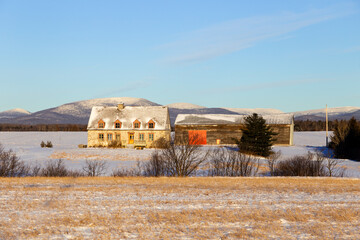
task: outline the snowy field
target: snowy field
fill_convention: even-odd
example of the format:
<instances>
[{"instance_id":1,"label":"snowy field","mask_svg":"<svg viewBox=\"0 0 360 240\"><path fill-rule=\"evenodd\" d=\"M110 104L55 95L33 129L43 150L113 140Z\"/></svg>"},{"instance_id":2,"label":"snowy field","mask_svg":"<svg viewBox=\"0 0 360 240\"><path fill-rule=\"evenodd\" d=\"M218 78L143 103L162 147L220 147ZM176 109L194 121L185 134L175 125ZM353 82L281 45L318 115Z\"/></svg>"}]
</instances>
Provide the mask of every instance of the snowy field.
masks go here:
<instances>
[{"instance_id":1,"label":"snowy field","mask_svg":"<svg viewBox=\"0 0 360 240\"><path fill-rule=\"evenodd\" d=\"M294 177L284 178L221 178L217 177L207 178L142 178L88 177L79 178L0 178L0 239L360 239L360 179L346 178L298 178Z\"/></svg>"},{"instance_id":2,"label":"snowy field","mask_svg":"<svg viewBox=\"0 0 360 240\"><path fill-rule=\"evenodd\" d=\"M80 149L78 145L87 143L87 132L0 132L0 143L7 149L11 149L25 162L42 164L49 159L64 159L68 167L74 169L81 169L86 159L102 160L106 160L108 165L107 174L111 174L112 170L118 168L127 168L135 166L137 161L146 161L150 159L153 149L136 150L130 149L98 149L94 148ZM282 152L282 158L288 158L292 156L305 154L309 151L313 152L325 150L325 132L294 132L294 146L275 146L273 150ZM348 160L344 160L341 166L347 169L346 176L351 177L360 177L360 162ZM40 148L41 141L52 141L54 148Z\"/></svg>"}]
</instances>

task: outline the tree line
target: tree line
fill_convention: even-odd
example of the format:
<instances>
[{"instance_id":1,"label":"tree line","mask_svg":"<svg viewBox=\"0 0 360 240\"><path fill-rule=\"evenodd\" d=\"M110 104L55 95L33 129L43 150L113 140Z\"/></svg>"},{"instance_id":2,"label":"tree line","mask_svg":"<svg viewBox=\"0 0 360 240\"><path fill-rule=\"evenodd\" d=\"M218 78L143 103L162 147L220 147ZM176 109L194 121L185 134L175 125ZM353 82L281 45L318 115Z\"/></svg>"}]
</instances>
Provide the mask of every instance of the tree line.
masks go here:
<instances>
[{"instance_id":1,"label":"tree line","mask_svg":"<svg viewBox=\"0 0 360 240\"><path fill-rule=\"evenodd\" d=\"M305 120L295 120L295 125L294 130L297 131L325 131L326 129L326 123L327 122L318 120L319 121ZM337 120L333 121L329 121L328 123L329 127L329 131L334 131L335 127L339 121ZM340 120L342 121L349 122L345 120L344 120Z\"/></svg>"},{"instance_id":2,"label":"tree line","mask_svg":"<svg viewBox=\"0 0 360 240\"><path fill-rule=\"evenodd\" d=\"M87 125L79 124L42 124L32 125L12 124L0 124L0 131L87 131Z\"/></svg>"}]
</instances>

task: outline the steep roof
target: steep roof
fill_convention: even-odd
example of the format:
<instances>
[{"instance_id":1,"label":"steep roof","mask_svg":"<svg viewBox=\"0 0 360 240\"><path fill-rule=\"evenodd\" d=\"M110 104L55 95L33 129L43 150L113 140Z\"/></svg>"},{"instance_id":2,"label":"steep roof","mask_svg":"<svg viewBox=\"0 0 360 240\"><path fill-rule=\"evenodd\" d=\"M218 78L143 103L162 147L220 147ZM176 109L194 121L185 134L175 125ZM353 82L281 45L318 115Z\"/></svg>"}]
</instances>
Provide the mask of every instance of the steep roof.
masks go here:
<instances>
[{"instance_id":1,"label":"steep roof","mask_svg":"<svg viewBox=\"0 0 360 240\"><path fill-rule=\"evenodd\" d=\"M92 109L88 124L88 130L94 129L98 129L98 122L101 120L105 122L105 130L114 129L115 131L115 121L118 120L122 123L121 129L124 130L129 129L133 129L133 122L137 120L141 123L139 129L147 129L147 123L151 120L155 121L155 126L154 130L166 130L170 129L170 122L168 112L168 108L165 106L126 106L122 109L118 109L118 107L94 106Z\"/></svg>"},{"instance_id":2,"label":"steep roof","mask_svg":"<svg viewBox=\"0 0 360 240\"><path fill-rule=\"evenodd\" d=\"M176 119L175 125L201 125L236 124L245 124L244 118L249 115L239 115L233 114L235 115L223 114L179 114ZM293 114L274 114L270 115L261 115L266 121L266 123L270 125L275 124L292 124L294 118Z\"/></svg>"}]
</instances>

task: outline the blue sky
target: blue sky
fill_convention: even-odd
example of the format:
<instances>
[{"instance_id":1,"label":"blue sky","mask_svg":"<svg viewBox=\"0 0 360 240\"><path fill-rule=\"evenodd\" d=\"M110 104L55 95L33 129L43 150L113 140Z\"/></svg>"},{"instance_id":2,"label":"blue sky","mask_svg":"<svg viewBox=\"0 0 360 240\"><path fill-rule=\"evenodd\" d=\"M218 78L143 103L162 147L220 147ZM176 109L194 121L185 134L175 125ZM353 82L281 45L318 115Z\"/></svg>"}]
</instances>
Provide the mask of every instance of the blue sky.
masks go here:
<instances>
[{"instance_id":1,"label":"blue sky","mask_svg":"<svg viewBox=\"0 0 360 240\"><path fill-rule=\"evenodd\" d=\"M287 112L321 108L327 104L331 107L350 106L360 106L360 1L266 1L214 1L210 0L172 1L34 1L0 0L0 78L1 84L0 111L16 108L23 108L33 112L71 102L95 98L116 97L141 97L164 105L177 102L187 102L210 107L275 108Z\"/></svg>"}]
</instances>

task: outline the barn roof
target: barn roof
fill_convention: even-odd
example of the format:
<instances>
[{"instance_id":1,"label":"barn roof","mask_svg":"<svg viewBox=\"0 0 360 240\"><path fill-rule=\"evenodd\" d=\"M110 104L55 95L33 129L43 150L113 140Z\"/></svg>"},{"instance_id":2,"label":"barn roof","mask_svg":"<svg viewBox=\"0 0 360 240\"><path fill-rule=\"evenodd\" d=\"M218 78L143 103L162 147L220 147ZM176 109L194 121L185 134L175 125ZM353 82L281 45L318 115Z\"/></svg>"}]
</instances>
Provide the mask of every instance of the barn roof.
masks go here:
<instances>
[{"instance_id":1,"label":"barn roof","mask_svg":"<svg viewBox=\"0 0 360 240\"><path fill-rule=\"evenodd\" d=\"M244 119L249 115L239 115L233 114L235 115L223 114L179 114L176 119L175 125L204 125L239 124L243 124L245 123ZM293 114L274 114L270 115L261 115L266 121L266 123L270 125L275 124L292 124L294 116Z\"/></svg>"},{"instance_id":2,"label":"barn roof","mask_svg":"<svg viewBox=\"0 0 360 240\"><path fill-rule=\"evenodd\" d=\"M147 129L147 123L152 119L155 123L155 130L166 130L170 129L170 122L168 112L168 108L165 106L126 106L122 109L118 109L118 107L94 106L91 112L88 124L88 129L98 129L98 122L101 120L105 122L105 130L114 129L115 131L115 121L118 120L122 123L121 129L133 129L133 122L137 120L141 123L139 129Z\"/></svg>"}]
</instances>

